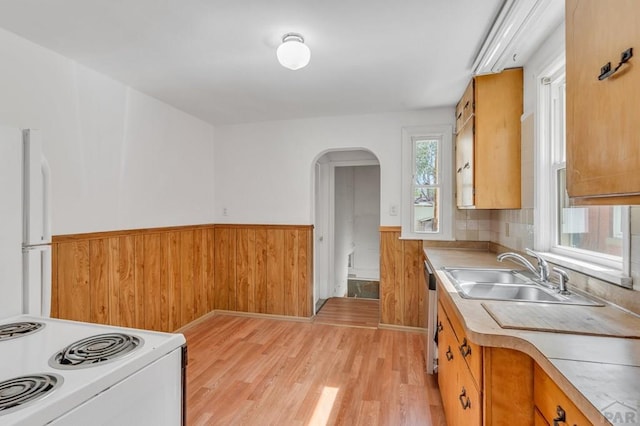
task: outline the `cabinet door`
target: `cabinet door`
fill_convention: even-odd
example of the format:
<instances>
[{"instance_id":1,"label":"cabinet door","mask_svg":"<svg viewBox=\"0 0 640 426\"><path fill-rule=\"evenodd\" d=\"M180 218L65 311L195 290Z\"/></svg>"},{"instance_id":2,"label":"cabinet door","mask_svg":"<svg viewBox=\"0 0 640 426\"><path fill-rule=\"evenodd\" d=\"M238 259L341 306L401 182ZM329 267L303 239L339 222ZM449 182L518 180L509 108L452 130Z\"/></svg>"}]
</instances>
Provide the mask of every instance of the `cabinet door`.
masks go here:
<instances>
[{"instance_id":1,"label":"cabinet door","mask_svg":"<svg viewBox=\"0 0 640 426\"><path fill-rule=\"evenodd\" d=\"M460 131L456 137L456 198L457 206L461 208L469 207L473 207L474 203L474 119L472 116Z\"/></svg>"},{"instance_id":2,"label":"cabinet door","mask_svg":"<svg viewBox=\"0 0 640 426\"><path fill-rule=\"evenodd\" d=\"M443 404L444 411L449 424L454 424L453 421L456 411L455 401L451 398L452 392L454 392L457 380L454 364L456 355L455 351L455 337L453 334L452 328L440 303L438 304L438 384Z\"/></svg>"},{"instance_id":3,"label":"cabinet door","mask_svg":"<svg viewBox=\"0 0 640 426\"><path fill-rule=\"evenodd\" d=\"M640 203L640 129L640 69L640 2L636 0L619 0L612 2L593 0L566 0L567 156L567 187L569 194L577 203L632 204ZM598 77L603 66L610 62L613 69L619 64L622 52L632 46L635 56L610 77L600 81ZM612 196L601 200L588 197Z\"/></svg>"}]
</instances>

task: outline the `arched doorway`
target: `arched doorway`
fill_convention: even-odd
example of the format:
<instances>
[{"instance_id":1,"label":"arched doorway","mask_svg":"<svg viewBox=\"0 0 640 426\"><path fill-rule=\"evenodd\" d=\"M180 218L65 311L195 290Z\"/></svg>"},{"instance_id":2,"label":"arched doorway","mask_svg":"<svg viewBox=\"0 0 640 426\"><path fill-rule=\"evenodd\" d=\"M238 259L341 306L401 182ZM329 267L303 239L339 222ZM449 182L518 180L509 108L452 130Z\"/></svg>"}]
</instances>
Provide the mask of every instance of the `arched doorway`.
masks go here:
<instances>
[{"instance_id":1,"label":"arched doorway","mask_svg":"<svg viewBox=\"0 0 640 426\"><path fill-rule=\"evenodd\" d=\"M368 150L355 149L324 152L314 164L315 253L314 266L314 314L328 298L346 297L379 298L379 236L380 214L380 165L376 156Z\"/></svg>"}]
</instances>

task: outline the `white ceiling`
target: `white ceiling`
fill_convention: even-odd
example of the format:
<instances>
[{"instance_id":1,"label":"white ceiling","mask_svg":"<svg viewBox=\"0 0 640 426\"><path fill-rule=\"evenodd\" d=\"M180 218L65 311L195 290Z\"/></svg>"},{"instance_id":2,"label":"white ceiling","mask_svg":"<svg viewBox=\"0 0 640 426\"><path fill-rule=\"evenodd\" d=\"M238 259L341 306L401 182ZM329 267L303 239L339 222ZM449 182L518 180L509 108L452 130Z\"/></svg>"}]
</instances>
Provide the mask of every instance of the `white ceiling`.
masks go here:
<instances>
[{"instance_id":1,"label":"white ceiling","mask_svg":"<svg viewBox=\"0 0 640 426\"><path fill-rule=\"evenodd\" d=\"M215 125L308 117L409 110L454 105L469 79L473 59L501 6L501 0L118 0L0 0L0 26L36 43L49 48ZM283 33L300 32L312 51L310 66L298 71L287 70L277 63L275 52Z\"/></svg>"}]
</instances>

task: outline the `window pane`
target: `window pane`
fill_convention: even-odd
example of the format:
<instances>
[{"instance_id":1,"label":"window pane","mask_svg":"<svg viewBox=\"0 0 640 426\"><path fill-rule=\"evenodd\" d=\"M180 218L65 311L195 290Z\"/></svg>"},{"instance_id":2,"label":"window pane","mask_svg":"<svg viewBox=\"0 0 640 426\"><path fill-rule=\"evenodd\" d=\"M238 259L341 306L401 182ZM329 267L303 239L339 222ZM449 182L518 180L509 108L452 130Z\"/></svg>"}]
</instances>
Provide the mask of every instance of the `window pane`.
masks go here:
<instances>
[{"instance_id":1,"label":"window pane","mask_svg":"<svg viewBox=\"0 0 640 426\"><path fill-rule=\"evenodd\" d=\"M413 214L414 222L414 232L428 233L431 232L438 232L439 196L439 192L437 188L416 188L414 191L414 210Z\"/></svg>"},{"instance_id":2,"label":"window pane","mask_svg":"<svg viewBox=\"0 0 640 426\"><path fill-rule=\"evenodd\" d=\"M414 180L415 180L414 185L438 185L438 142L437 138L436 140L417 140L415 143L415 154L416 168Z\"/></svg>"},{"instance_id":3,"label":"window pane","mask_svg":"<svg viewBox=\"0 0 640 426\"><path fill-rule=\"evenodd\" d=\"M623 239L621 226L622 220L622 209L618 206L590 206L570 207L566 189L566 170L561 168L558 172L558 193L561 194L559 198L558 237L559 245L621 257L623 252L622 247Z\"/></svg>"}]
</instances>

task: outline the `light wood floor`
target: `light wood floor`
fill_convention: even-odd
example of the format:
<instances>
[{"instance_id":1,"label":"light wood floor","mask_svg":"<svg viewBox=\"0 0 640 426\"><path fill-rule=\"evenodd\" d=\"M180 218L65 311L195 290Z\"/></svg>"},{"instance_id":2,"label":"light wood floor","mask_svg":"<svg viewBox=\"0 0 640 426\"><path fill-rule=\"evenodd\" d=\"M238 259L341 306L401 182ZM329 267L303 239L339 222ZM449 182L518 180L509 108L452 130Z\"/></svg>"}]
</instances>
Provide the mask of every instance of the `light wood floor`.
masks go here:
<instances>
[{"instance_id":1,"label":"light wood floor","mask_svg":"<svg viewBox=\"0 0 640 426\"><path fill-rule=\"evenodd\" d=\"M424 373L423 334L417 333L330 325L224 315L215 315L184 330L188 345L187 395L188 425L444 425L442 406L435 378Z\"/></svg>"},{"instance_id":2,"label":"light wood floor","mask_svg":"<svg viewBox=\"0 0 640 426\"><path fill-rule=\"evenodd\" d=\"M326 302L313 319L317 323L352 326L373 328L377 328L379 321L379 300L369 299L335 297L327 300Z\"/></svg>"}]
</instances>

